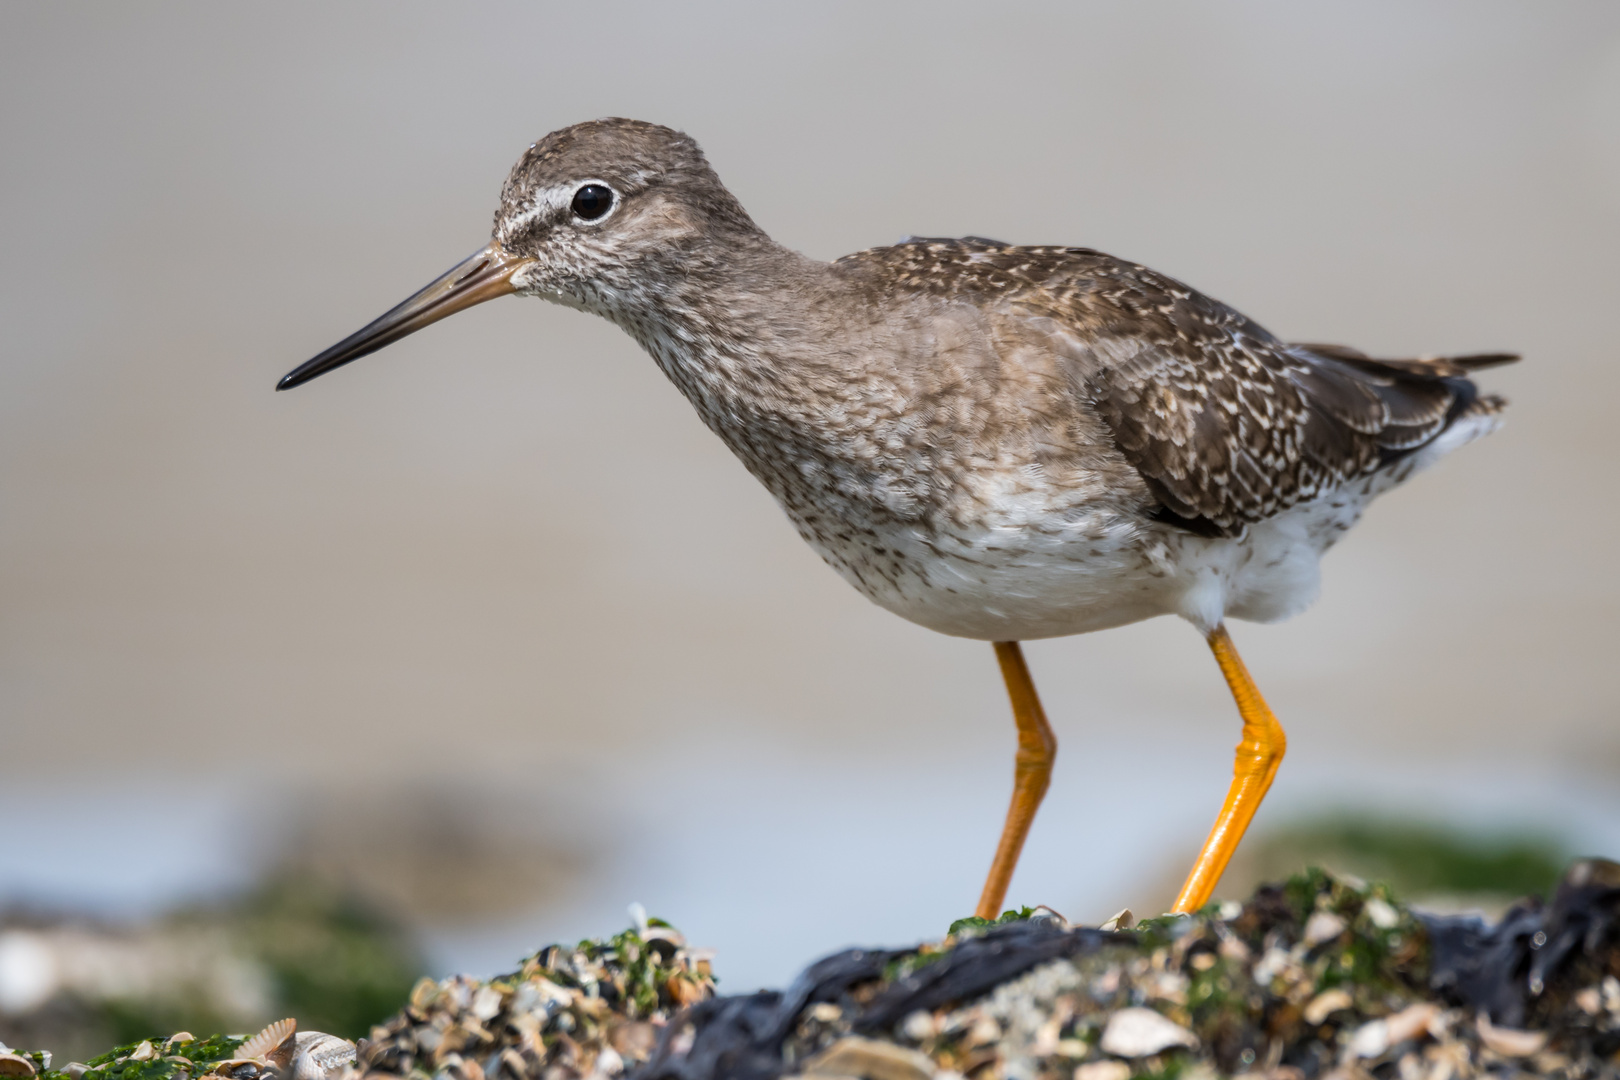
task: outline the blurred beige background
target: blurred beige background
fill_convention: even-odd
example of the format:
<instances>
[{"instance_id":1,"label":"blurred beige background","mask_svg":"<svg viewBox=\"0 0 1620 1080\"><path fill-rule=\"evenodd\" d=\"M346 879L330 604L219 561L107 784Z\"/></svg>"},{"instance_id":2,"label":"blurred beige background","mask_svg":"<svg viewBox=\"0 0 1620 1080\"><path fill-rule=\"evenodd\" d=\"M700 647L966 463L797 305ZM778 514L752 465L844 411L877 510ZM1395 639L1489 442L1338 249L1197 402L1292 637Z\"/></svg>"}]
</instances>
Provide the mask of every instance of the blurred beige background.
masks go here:
<instances>
[{"instance_id":1,"label":"blurred beige background","mask_svg":"<svg viewBox=\"0 0 1620 1080\"><path fill-rule=\"evenodd\" d=\"M1294 339L1345 343L1379 354L1519 349L1526 361L1482 378L1515 401L1506 429L1383 500L1326 564L1322 601L1292 623L1234 631L1292 740L1261 825L1358 799L1438 816L1551 829L1577 845L1620 853L1615 432L1620 227L1620 10L1611 4L1400 3L756 5L687 4L7 5L0 15L0 641L0 895L127 909L237 880L281 851L376 871L416 903L443 965L492 968L558 934L606 932L635 899L719 948L729 988L782 978L823 948L934 933L972 906L1010 783L1012 730L988 647L929 634L872 607L829 572L627 336L580 313L512 299L460 316L291 395L273 382L485 242L500 182L522 148L548 130L602 114L641 117L690 131L762 226L784 243L825 258L916 232L1096 246L1179 276ZM1150 893L1202 838L1226 784L1237 721L1209 655L1188 627L1163 620L1028 650L1062 743L1057 776L1011 898L1097 919Z\"/></svg>"}]
</instances>

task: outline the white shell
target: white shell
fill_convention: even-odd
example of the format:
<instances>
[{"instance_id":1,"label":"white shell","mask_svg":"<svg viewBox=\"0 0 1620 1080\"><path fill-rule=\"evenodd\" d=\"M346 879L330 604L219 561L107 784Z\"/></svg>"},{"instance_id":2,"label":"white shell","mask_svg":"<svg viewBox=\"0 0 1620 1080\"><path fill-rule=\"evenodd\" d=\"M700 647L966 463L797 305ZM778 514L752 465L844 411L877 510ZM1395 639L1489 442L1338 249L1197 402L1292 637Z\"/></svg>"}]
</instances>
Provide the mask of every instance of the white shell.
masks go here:
<instances>
[{"instance_id":1,"label":"white shell","mask_svg":"<svg viewBox=\"0 0 1620 1080\"><path fill-rule=\"evenodd\" d=\"M1191 1032L1151 1009L1140 1007L1129 1007L1118 1011L1109 1019L1099 1044L1103 1051L1120 1057L1135 1058L1150 1056L1173 1047L1196 1047L1197 1039Z\"/></svg>"},{"instance_id":2,"label":"white shell","mask_svg":"<svg viewBox=\"0 0 1620 1080\"><path fill-rule=\"evenodd\" d=\"M293 1080L325 1080L356 1061L356 1044L337 1036L318 1032L302 1032L296 1036L293 1055L289 1071Z\"/></svg>"},{"instance_id":3,"label":"white shell","mask_svg":"<svg viewBox=\"0 0 1620 1080\"><path fill-rule=\"evenodd\" d=\"M1541 1051L1549 1041L1547 1033L1495 1027L1482 1011L1477 1018L1476 1025L1482 1042L1491 1050L1504 1057L1515 1058L1531 1056Z\"/></svg>"},{"instance_id":4,"label":"white shell","mask_svg":"<svg viewBox=\"0 0 1620 1080\"><path fill-rule=\"evenodd\" d=\"M17 1077L30 1078L36 1076L36 1068L31 1060L19 1054L9 1053L0 1053L0 1077Z\"/></svg>"},{"instance_id":5,"label":"white shell","mask_svg":"<svg viewBox=\"0 0 1620 1080\"><path fill-rule=\"evenodd\" d=\"M296 1019L286 1018L272 1023L246 1041L236 1051L237 1058L246 1059L261 1059L277 1047L296 1031Z\"/></svg>"}]
</instances>

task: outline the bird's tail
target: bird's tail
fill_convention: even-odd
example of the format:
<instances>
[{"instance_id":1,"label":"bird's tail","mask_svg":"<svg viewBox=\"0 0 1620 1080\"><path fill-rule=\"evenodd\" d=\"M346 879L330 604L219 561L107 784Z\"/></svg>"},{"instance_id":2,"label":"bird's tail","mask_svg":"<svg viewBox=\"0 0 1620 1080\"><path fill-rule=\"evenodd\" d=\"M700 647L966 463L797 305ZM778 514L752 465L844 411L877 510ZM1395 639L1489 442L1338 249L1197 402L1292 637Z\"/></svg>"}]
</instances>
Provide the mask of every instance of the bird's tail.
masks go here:
<instances>
[{"instance_id":1,"label":"bird's tail","mask_svg":"<svg viewBox=\"0 0 1620 1080\"><path fill-rule=\"evenodd\" d=\"M1387 465L1415 454L1421 459L1420 467L1460 446L1496 429L1509 402L1497 394L1482 394L1470 376L1476 371L1518 361L1520 355L1502 352L1395 359L1374 358L1352 348L1337 345L1307 344L1293 347L1335 360L1358 372L1375 387L1393 411L1406 410L1418 414L1437 407L1444 410L1444 420L1436 425L1432 421L1440 418L1429 412L1428 433L1422 434L1423 424L1413 426L1413 440L1393 439L1385 455Z\"/></svg>"}]
</instances>

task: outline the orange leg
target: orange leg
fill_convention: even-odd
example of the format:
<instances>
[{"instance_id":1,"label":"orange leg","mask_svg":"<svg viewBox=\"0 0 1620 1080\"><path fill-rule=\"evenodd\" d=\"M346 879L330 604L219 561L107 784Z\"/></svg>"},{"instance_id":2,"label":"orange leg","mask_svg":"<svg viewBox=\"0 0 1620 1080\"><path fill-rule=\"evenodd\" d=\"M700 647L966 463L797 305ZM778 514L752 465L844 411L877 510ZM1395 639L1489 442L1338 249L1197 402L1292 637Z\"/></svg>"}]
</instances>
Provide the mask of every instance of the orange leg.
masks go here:
<instances>
[{"instance_id":1,"label":"orange leg","mask_svg":"<svg viewBox=\"0 0 1620 1080\"><path fill-rule=\"evenodd\" d=\"M1208 642L1231 690L1243 722L1243 736L1236 750L1234 777L1217 820L1172 909L1174 913L1194 913L1208 902L1219 880L1271 784L1286 748L1285 733L1252 681L1223 624L1210 633Z\"/></svg>"},{"instance_id":2,"label":"orange leg","mask_svg":"<svg viewBox=\"0 0 1620 1080\"><path fill-rule=\"evenodd\" d=\"M1048 724L1018 642L994 642L995 650L1010 698L1018 733L1018 749L1016 753L1014 790L999 844L976 910L978 917L993 919L998 916L1023 845L1036 812L1047 790L1056 750L1056 739Z\"/></svg>"}]
</instances>

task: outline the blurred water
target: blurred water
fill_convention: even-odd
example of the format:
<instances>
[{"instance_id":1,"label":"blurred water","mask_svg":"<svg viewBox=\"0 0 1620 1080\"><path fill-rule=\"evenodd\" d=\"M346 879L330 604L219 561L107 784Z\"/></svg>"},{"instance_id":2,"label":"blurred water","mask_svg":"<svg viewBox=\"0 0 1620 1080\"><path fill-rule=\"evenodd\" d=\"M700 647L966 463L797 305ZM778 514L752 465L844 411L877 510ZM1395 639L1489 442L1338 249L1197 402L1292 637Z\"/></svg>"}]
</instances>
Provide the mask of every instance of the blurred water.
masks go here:
<instances>
[{"instance_id":1,"label":"blurred water","mask_svg":"<svg viewBox=\"0 0 1620 1080\"><path fill-rule=\"evenodd\" d=\"M251 839L262 826L261 807L234 797L228 782L202 782L182 792L148 781L113 775L78 775L69 780L47 783L12 781L0 790L0 906L19 904L42 910L63 909L115 920L135 920L152 917L179 902L220 896L249 885L262 869L262 849Z\"/></svg>"},{"instance_id":2,"label":"blurred water","mask_svg":"<svg viewBox=\"0 0 1620 1080\"><path fill-rule=\"evenodd\" d=\"M784 985L810 959L848 945L903 943L940 936L954 919L971 914L994 844L1010 781L1010 764L967 761L917 772L830 761L821 769L782 773L758 759L718 757L745 780L723 784L710 808L672 820L648 804L644 829L568 909L498 927L429 934L433 954L446 969L499 970L542 939L595 936L618 928L615 917L632 898L677 924L694 943L717 948L716 967L729 991ZM1074 920L1098 923L1126 905L1145 915L1165 908L1213 818L1226 783L1231 740L1222 736L1166 750L1138 769L1072 766L1060 771L1032 832L1008 904L1049 905ZM1340 760L1282 771L1256 829L1327 809L1367 809L1460 826L1487 835L1500 828L1562 837L1577 851L1620 853L1620 795L1611 786L1469 762L1438 769Z\"/></svg>"},{"instance_id":3,"label":"blurred water","mask_svg":"<svg viewBox=\"0 0 1620 1080\"><path fill-rule=\"evenodd\" d=\"M779 747L759 742L686 752L649 769L592 778L596 796L553 806L548 813L594 818L602 856L550 902L477 918L429 916L416 923L437 971L501 972L544 943L608 934L628 925L627 905L634 900L679 926L694 944L717 949L717 968L728 992L784 983L812 958L851 944L897 944L940 935L953 919L972 912L1010 785L1010 762L961 759L910 769L849 758L810 759L784 770ZM1148 914L1164 906L1209 823L1225 787L1231 738L1212 727L1208 736L1155 747L1151 754L1082 736L1063 743L1057 776L1030 838L1008 904L1047 904L1076 921L1100 922L1123 906ZM128 918L244 883L284 854L264 838L264 823L221 792L210 799L208 822L178 818L163 798L133 790L75 816L53 815L26 789L0 803L9 827L0 837L7 895ZM1548 834L1577 852L1620 853L1620 792L1599 780L1462 758L1443 766L1315 755L1307 749L1285 765L1255 827L1257 832L1324 811L1357 810L1453 825L1484 836L1500 831ZM497 851L481 864L461 869L500 882L505 874Z\"/></svg>"}]
</instances>

